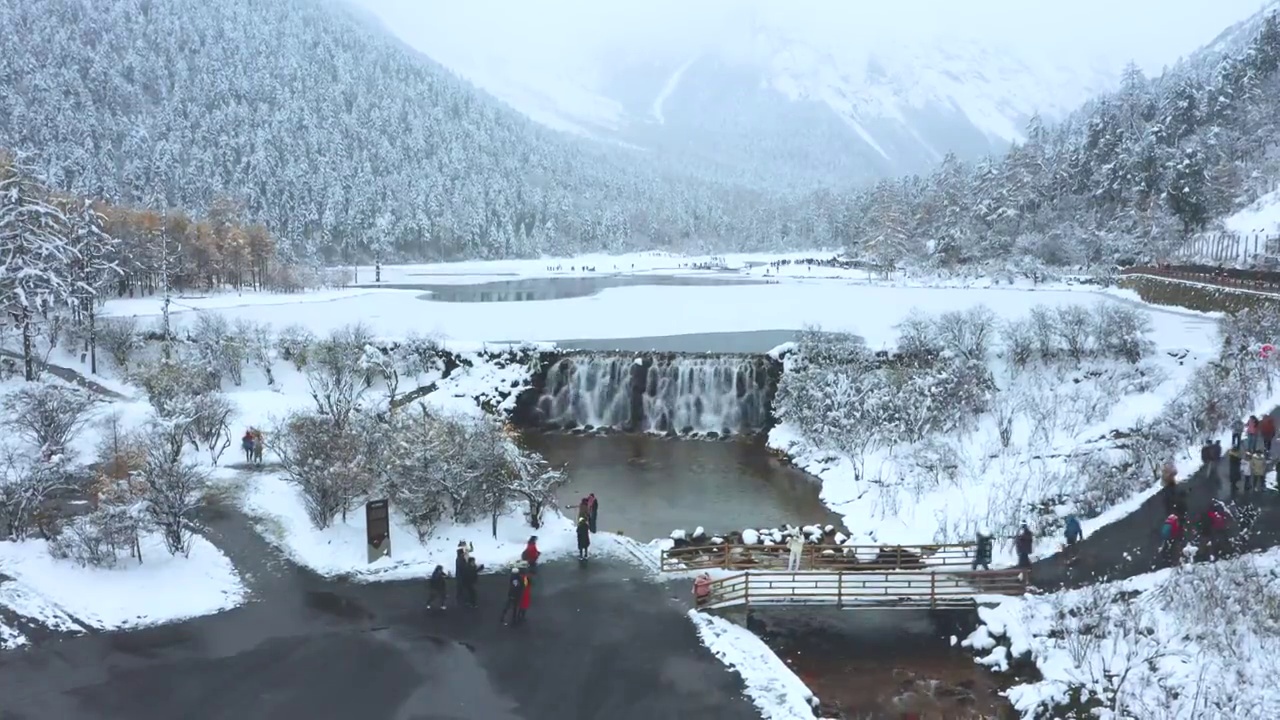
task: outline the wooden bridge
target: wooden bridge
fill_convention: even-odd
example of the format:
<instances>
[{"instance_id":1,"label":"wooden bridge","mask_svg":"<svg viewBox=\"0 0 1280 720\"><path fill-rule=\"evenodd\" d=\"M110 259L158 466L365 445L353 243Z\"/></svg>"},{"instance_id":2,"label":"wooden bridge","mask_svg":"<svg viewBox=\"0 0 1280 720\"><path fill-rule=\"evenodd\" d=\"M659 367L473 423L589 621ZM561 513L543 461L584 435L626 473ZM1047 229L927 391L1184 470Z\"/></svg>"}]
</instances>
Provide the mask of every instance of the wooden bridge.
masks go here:
<instances>
[{"instance_id":1,"label":"wooden bridge","mask_svg":"<svg viewBox=\"0 0 1280 720\"><path fill-rule=\"evenodd\" d=\"M981 595L1023 595L1027 587L1022 570L1012 569L970 572L914 571L865 572L861 571L828 572L746 571L711 581L710 595L697 605L700 610L737 606L825 606L840 609L893 609L916 610L963 609L975 608Z\"/></svg>"}]
</instances>

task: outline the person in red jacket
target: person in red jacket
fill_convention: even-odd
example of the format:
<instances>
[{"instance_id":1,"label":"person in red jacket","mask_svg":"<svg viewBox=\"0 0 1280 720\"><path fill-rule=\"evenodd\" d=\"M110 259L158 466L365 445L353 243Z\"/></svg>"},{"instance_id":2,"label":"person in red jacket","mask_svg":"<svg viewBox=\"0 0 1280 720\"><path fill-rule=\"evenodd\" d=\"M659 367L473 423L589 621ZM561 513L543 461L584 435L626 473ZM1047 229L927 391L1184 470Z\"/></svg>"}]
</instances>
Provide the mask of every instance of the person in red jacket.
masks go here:
<instances>
[{"instance_id":1,"label":"person in red jacket","mask_svg":"<svg viewBox=\"0 0 1280 720\"><path fill-rule=\"evenodd\" d=\"M1276 434L1276 425L1274 419L1271 414L1266 414L1260 420L1258 424L1259 435L1261 436L1264 452L1270 454L1271 446Z\"/></svg>"},{"instance_id":2,"label":"person in red jacket","mask_svg":"<svg viewBox=\"0 0 1280 720\"><path fill-rule=\"evenodd\" d=\"M1169 565L1175 565L1180 564L1182 547L1183 533L1182 523L1176 514L1171 514L1166 518L1161 531L1162 543L1162 550Z\"/></svg>"},{"instance_id":3,"label":"person in red jacket","mask_svg":"<svg viewBox=\"0 0 1280 720\"><path fill-rule=\"evenodd\" d=\"M536 544L537 535L530 537L524 550L521 555L521 559L528 564L528 569L530 573L536 571L536 564L540 554Z\"/></svg>"}]
</instances>

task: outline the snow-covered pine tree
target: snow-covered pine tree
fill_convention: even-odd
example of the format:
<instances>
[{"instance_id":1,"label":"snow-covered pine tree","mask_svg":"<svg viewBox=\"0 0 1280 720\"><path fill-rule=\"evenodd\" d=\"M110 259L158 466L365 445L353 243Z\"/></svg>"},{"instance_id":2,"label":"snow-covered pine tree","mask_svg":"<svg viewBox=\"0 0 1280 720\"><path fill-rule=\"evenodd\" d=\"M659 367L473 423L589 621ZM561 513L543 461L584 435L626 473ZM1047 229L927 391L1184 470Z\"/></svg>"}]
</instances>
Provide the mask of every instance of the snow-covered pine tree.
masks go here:
<instances>
[{"instance_id":1,"label":"snow-covered pine tree","mask_svg":"<svg viewBox=\"0 0 1280 720\"><path fill-rule=\"evenodd\" d=\"M50 199L47 190L30 176L27 170L15 161L0 162L0 263L0 301L8 315L21 331L21 350L25 379L30 382L37 378L39 369L33 345L38 325L51 313L64 312L72 305L73 288L68 279L75 255L67 240L68 224L65 216Z\"/></svg>"}]
</instances>

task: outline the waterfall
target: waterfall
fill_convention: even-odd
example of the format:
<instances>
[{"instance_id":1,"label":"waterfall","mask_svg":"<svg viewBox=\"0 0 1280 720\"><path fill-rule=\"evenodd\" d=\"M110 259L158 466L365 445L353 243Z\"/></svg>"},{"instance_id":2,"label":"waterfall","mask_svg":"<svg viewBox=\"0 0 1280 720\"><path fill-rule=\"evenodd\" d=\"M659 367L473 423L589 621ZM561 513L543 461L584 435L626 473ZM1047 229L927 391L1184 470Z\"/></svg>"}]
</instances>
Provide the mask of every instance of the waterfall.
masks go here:
<instances>
[{"instance_id":1,"label":"waterfall","mask_svg":"<svg viewBox=\"0 0 1280 720\"><path fill-rule=\"evenodd\" d=\"M609 427L628 431L747 433L763 429L768 422L773 384L768 360L758 356L733 355L637 357L625 354L583 354L561 358L547 370L537 404L537 416L542 423L562 427Z\"/></svg>"}]
</instances>

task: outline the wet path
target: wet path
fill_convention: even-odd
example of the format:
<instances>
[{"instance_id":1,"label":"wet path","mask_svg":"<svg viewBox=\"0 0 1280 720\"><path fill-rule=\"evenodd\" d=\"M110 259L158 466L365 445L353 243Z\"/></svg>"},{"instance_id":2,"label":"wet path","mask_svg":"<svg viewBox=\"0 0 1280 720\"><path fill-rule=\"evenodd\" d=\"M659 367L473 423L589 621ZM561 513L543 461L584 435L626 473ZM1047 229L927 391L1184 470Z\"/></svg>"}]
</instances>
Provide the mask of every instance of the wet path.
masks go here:
<instances>
[{"instance_id":1,"label":"wet path","mask_svg":"<svg viewBox=\"0 0 1280 720\"><path fill-rule=\"evenodd\" d=\"M1069 568L1060 552L1033 564L1032 575L1034 585L1043 590L1080 586L1100 581L1126 578L1156 569L1159 549L1161 545L1160 528L1167 515L1162 497L1156 495L1149 499L1133 513L1096 531L1079 544L1078 561ZM1254 510L1258 514L1248 525L1247 531L1235 533L1238 548L1243 551L1263 549L1280 544L1280 494L1273 489L1231 497L1226 463L1222 460L1215 469L1205 465L1181 486L1187 494L1190 529L1194 530L1198 518L1214 499L1221 499L1230 507L1235 503L1237 520ZM1269 488L1275 488L1274 473L1268 483ZM1271 414L1280 418L1280 408Z\"/></svg>"},{"instance_id":2,"label":"wet path","mask_svg":"<svg viewBox=\"0 0 1280 720\"><path fill-rule=\"evenodd\" d=\"M132 632L85 635L0 655L0 694L5 718L169 720L362 717L371 720L432 717L468 720L697 717L707 720L758 718L758 714L742 696L742 682L704 649L669 587L638 580L643 571L601 559L584 568L576 563L552 563L540 569L528 626L514 629L499 625L504 577L482 576L479 609L428 612L422 582L359 584L324 579L288 563L253 530L247 518L232 509L216 507L205 516L210 536L243 570L253 598L247 605L218 615Z\"/></svg>"}]
</instances>

